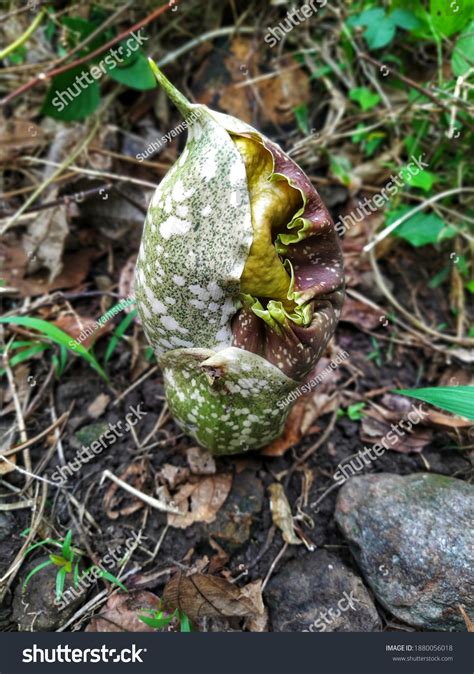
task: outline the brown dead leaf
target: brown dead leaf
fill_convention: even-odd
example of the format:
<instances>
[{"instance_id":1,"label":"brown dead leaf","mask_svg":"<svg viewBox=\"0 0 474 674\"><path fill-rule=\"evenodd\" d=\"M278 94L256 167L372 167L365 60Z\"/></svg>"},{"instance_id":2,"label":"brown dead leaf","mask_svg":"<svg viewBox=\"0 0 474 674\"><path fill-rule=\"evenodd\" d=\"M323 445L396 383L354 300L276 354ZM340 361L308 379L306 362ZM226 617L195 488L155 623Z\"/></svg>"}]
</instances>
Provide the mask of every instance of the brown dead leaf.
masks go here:
<instances>
[{"instance_id":1,"label":"brown dead leaf","mask_svg":"<svg viewBox=\"0 0 474 674\"><path fill-rule=\"evenodd\" d=\"M363 329L372 330L381 326L381 313L374 308L362 302L346 296L342 310L340 320L351 323Z\"/></svg>"},{"instance_id":2,"label":"brown dead leaf","mask_svg":"<svg viewBox=\"0 0 474 674\"><path fill-rule=\"evenodd\" d=\"M186 453L188 463L192 473L199 475L208 475L216 473L216 464L212 454L201 447L196 446L188 449Z\"/></svg>"},{"instance_id":3,"label":"brown dead leaf","mask_svg":"<svg viewBox=\"0 0 474 674\"><path fill-rule=\"evenodd\" d=\"M158 476L162 478L173 491L178 484L183 483L189 476L189 469L184 467L171 465L173 464L166 463L162 467Z\"/></svg>"},{"instance_id":4,"label":"brown dead leaf","mask_svg":"<svg viewBox=\"0 0 474 674\"><path fill-rule=\"evenodd\" d=\"M298 443L302 439L301 424L305 411L306 401L301 397L295 404L289 415L282 435L260 451L262 455L276 457L284 455L286 451Z\"/></svg>"},{"instance_id":5,"label":"brown dead leaf","mask_svg":"<svg viewBox=\"0 0 474 674\"><path fill-rule=\"evenodd\" d=\"M111 326L106 323L100 326L98 325L96 320L92 318L80 316L76 314L62 314L52 323L76 340L78 340L87 350L91 347L99 337L107 333L111 330ZM92 333L81 341L80 336L83 331Z\"/></svg>"},{"instance_id":6,"label":"brown dead leaf","mask_svg":"<svg viewBox=\"0 0 474 674\"><path fill-rule=\"evenodd\" d=\"M62 260L65 242L69 229L66 205L60 204L39 212L29 226L23 240L23 246L30 261L28 266L29 270L34 272L43 267L49 269L49 281L55 280L64 266ZM54 201L60 189L56 188L48 193L48 199Z\"/></svg>"},{"instance_id":7,"label":"brown dead leaf","mask_svg":"<svg viewBox=\"0 0 474 674\"><path fill-rule=\"evenodd\" d=\"M369 411L363 418L360 425L360 436L362 441L374 444L379 443L382 438L384 438L384 446L397 452L404 453L421 452L432 440L433 432L429 429L413 426L411 432L404 431L405 435L400 437L393 431L390 423L373 411ZM392 440L387 436L390 432Z\"/></svg>"},{"instance_id":8,"label":"brown dead leaf","mask_svg":"<svg viewBox=\"0 0 474 674\"><path fill-rule=\"evenodd\" d=\"M270 506L273 523L281 530L283 539L287 543L293 545L299 545L303 542L296 536L294 526L292 512L282 485L279 483L273 483L268 489L270 496Z\"/></svg>"},{"instance_id":9,"label":"brown dead leaf","mask_svg":"<svg viewBox=\"0 0 474 674\"><path fill-rule=\"evenodd\" d=\"M151 592L145 591L135 591L128 594L121 593L113 594L108 600L105 606L98 615L94 616L86 628L85 632L154 632L155 630L147 625L139 619L139 615L147 615L147 611L156 610L161 609L161 602L159 598Z\"/></svg>"},{"instance_id":10,"label":"brown dead leaf","mask_svg":"<svg viewBox=\"0 0 474 674\"><path fill-rule=\"evenodd\" d=\"M133 254L127 261L123 267L120 274L118 289L120 297L126 298L135 296L134 286L135 270L137 255ZM132 305L128 305L123 308L126 313L133 311L135 307Z\"/></svg>"},{"instance_id":11,"label":"brown dead leaf","mask_svg":"<svg viewBox=\"0 0 474 674\"><path fill-rule=\"evenodd\" d=\"M0 458L0 475L5 475L15 470L15 467L17 462L16 457L16 453L15 455L11 455L7 457L8 461L4 460ZM1 451L0 456L1 458Z\"/></svg>"},{"instance_id":12,"label":"brown dead leaf","mask_svg":"<svg viewBox=\"0 0 474 674\"><path fill-rule=\"evenodd\" d=\"M192 621L204 617L239 617L261 615L265 612L261 592L262 580L257 580L241 588L220 577L201 574L186 576L179 572L166 585L163 595L163 602L172 609L177 608L185 613Z\"/></svg>"},{"instance_id":13,"label":"brown dead leaf","mask_svg":"<svg viewBox=\"0 0 474 674\"><path fill-rule=\"evenodd\" d=\"M458 603L458 607L461 614L465 622L467 631L472 633L473 631L474 633L474 624L473 622L467 613L464 606Z\"/></svg>"},{"instance_id":14,"label":"brown dead leaf","mask_svg":"<svg viewBox=\"0 0 474 674\"><path fill-rule=\"evenodd\" d=\"M196 522L204 522L209 523L214 521L219 510L224 503L230 491L232 484L232 475L228 473L223 473L211 476L199 478L182 486L173 499L176 506L185 515L176 515L168 512L168 525L184 529Z\"/></svg>"}]
</instances>

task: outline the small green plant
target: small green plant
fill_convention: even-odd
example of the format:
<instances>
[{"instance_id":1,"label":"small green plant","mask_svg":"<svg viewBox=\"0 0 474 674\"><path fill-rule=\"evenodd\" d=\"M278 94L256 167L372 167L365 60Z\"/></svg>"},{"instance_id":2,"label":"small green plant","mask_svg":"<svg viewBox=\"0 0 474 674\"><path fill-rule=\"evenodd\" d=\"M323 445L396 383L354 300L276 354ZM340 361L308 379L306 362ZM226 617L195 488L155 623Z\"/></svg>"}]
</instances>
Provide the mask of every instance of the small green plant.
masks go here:
<instances>
[{"instance_id":1,"label":"small green plant","mask_svg":"<svg viewBox=\"0 0 474 674\"><path fill-rule=\"evenodd\" d=\"M372 348L373 347L372 351L367 354L367 360L373 360L378 367L382 367L383 363L382 354L381 348L379 342L371 335Z\"/></svg>"},{"instance_id":2,"label":"small green plant","mask_svg":"<svg viewBox=\"0 0 474 674\"><path fill-rule=\"evenodd\" d=\"M364 413L363 411L365 407L365 402L360 402L352 405L348 406L345 410L341 408L338 411L338 418L344 417L347 413L347 417L353 421L358 421L364 417Z\"/></svg>"},{"instance_id":3,"label":"small green plant","mask_svg":"<svg viewBox=\"0 0 474 674\"><path fill-rule=\"evenodd\" d=\"M25 557L34 550L42 546L52 546L59 549L59 554L50 553L48 559L34 567L27 576L23 584L24 591L34 575L47 566L55 566L59 568L56 577L56 599L58 602L63 594L66 578L70 573L73 577L73 583L74 587L78 586L81 579L85 577L92 572L92 570L98 569L98 576L118 586L126 592L128 592L127 588L112 574L94 565L86 569L80 576L80 563L83 556L83 553L72 545L72 531L69 530L63 542L50 538L38 542L30 546L25 553ZM21 534L24 535L28 532L28 529Z\"/></svg>"},{"instance_id":4,"label":"small green plant","mask_svg":"<svg viewBox=\"0 0 474 674\"><path fill-rule=\"evenodd\" d=\"M50 340L60 346L61 350L60 359L55 363L58 371L62 371L65 364L65 357L68 349L86 360L99 374L104 380L108 382L108 377L95 358L91 353L80 344L74 342L74 348L70 347L71 338L72 337L56 326L44 320L32 317L10 316L10 317L0 317L0 323L13 324L37 330ZM16 363L9 361L13 365L34 355L37 351L30 353L26 356L23 353L13 358L17 358Z\"/></svg>"},{"instance_id":5,"label":"small green plant","mask_svg":"<svg viewBox=\"0 0 474 674\"><path fill-rule=\"evenodd\" d=\"M176 609L171 613L167 613L161 609L147 611L150 615L138 615L139 619L147 625L157 631L161 631L168 627L173 620L177 620L180 628L180 632L191 632L192 630L191 624L189 619L184 612Z\"/></svg>"}]
</instances>

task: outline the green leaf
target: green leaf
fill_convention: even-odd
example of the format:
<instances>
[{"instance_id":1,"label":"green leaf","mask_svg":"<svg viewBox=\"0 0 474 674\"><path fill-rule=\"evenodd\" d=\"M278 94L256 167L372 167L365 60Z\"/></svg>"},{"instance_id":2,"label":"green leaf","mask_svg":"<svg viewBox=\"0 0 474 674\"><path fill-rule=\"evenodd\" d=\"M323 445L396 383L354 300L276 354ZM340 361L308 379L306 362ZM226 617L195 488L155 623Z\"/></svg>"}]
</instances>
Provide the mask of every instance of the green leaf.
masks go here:
<instances>
[{"instance_id":1,"label":"green leaf","mask_svg":"<svg viewBox=\"0 0 474 674\"><path fill-rule=\"evenodd\" d=\"M379 95L370 91L367 87L361 87L359 88L355 88L350 91L349 96L351 100L355 101L359 104L363 111L366 111L374 107L378 104L381 99Z\"/></svg>"},{"instance_id":2,"label":"green leaf","mask_svg":"<svg viewBox=\"0 0 474 674\"><path fill-rule=\"evenodd\" d=\"M473 16L474 4L474 0L430 0L430 13L433 26L437 30L443 35L448 37L454 33L462 30Z\"/></svg>"},{"instance_id":3,"label":"green leaf","mask_svg":"<svg viewBox=\"0 0 474 674\"><path fill-rule=\"evenodd\" d=\"M118 586L124 591L128 593L128 589L112 574L100 568L99 569L99 576Z\"/></svg>"},{"instance_id":4,"label":"green leaf","mask_svg":"<svg viewBox=\"0 0 474 674\"><path fill-rule=\"evenodd\" d=\"M71 552L72 554L71 548L72 532L70 529L67 533L62 546L61 551L63 556L66 560L70 560L71 558Z\"/></svg>"},{"instance_id":5,"label":"green leaf","mask_svg":"<svg viewBox=\"0 0 474 674\"><path fill-rule=\"evenodd\" d=\"M104 358L105 363L107 363L111 357L119 341L137 314L137 310L135 309L125 316L117 327L107 347L106 352Z\"/></svg>"},{"instance_id":6,"label":"green leaf","mask_svg":"<svg viewBox=\"0 0 474 674\"><path fill-rule=\"evenodd\" d=\"M464 75L471 67L474 67L474 20L468 26L466 30L461 34L457 40L452 53L451 64L453 74L457 77Z\"/></svg>"},{"instance_id":7,"label":"green leaf","mask_svg":"<svg viewBox=\"0 0 474 674\"><path fill-rule=\"evenodd\" d=\"M41 113L62 121L74 121L84 119L91 115L99 105L100 99L100 90L98 82L93 79L86 66L82 67L78 66L53 78L42 107Z\"/></svg>"},{"instance_id":8,"label":"green leaf","mask_svg":"<svg viewBox=\"0 0 474 674\"><path fill-rule=\"evenodd\" d=\"M61 568L58 572L56 578L56 598L59 602L63 593L65 582L66 576L66 572L67 574L66 568Z\"/></svg>"},{"instance_id":9,"label":"green leaf","mask_svg":"<svg viewBox=\"0 0 474 674\"><path fill-rule=\"evenodd\" d=\"M352 169L352 165L349 159L342 155L331 155L330 162L331 171L335 177L339 178L344 185L348 186L351 181L351 177L350 173Z\"/></svg>"},{"instance_id":10,"label":"green leaf","mask_svg":"<svg viewBox=\"0 0 474 674\"><path fill-rule=\"evenodd\" d=\"M29 359L33 356L45 350L46 349L50 348L50 344L38 344L28 349L26 349L15 355L9 359L9 364L13 369L16 365ZM0 370L0 375L5 374L6 370L2 367Z\"/></svg>"},{"instance_id":11,"label":"green leaf","mask_svg":"<svg viewBox=\"0 0 474 674\"><path fill-rule=\"evenodd\" d=\"M99 374L108 383L108 377L94 357L80 344L75 342L69 335L56 326L44 320L31 317L0 317L0 323L22 325L20 326L31 328L39 331L45 335L54 342L65 347L85 359ZM74 349L71 347L70 342L73 342Z\"/></svg>"},{"instance_id":12,"label":"green leaf","mask_svg":"<svg viewBox=\"0 0 474 674\"><path fill-rule=\"evenodd\" d=\"M441 218L433 213L425 214L427 213L419 212L401 224L394 232L394 236L400 237L407 241L412 245L416 247L433 244L445 238L449 238L456 235L456 230L451 227L447 227Z\"/></svg>"},{"instance_id":13,"label":"green leaf","mask_svg":"<svg viewBox=\"0 0 474 674\"><path fill-rule=\"evenodd\" d=\"M365 402L360 402L349 406L347 409L347 415L351 420L356 421L361 419L365 415L362 411L365 407Z\"/></svg>"},{"instance_id":14,"label":"green leaf","mask_svg":"<svg viewBox=\"0 0 474 674\"><path fill-rule=\"evenodd\" d=\"M405 9L397 9L388 16L398 27L408 30L411 30L419 28L422 25L413 12Z\"/></svg>"},{"instance_id":15,"label":"green leaf","mask_svg":"<svg viewBox=\"0 0 474 674\"><path fill-rule=\"evenodd\" d=\"M125 67L121 67L114 62L113 67L107 65L107 72L111 78L131 88L141 90L146 90L155 88L156 84L155 78L148 64L148 60L142 52L138 52L133 60Z\"/></svg>"},{"instance_id":16,"label":"green leaf","mask_svg":"<svg viewBox=\"0 0 474 674\"><path fill-rule=\"evenodd\" d=\"M309 121L308 106L304 103L294 108L294 112L297 124L299 128L304 134L309 135L310 133L309 125Z\"/></svg>"},{"instance_id":17,"label":"green leaf","mask_svg":"<svg viewBox=\"0 0 474 674\"><path fill-rule=\"evenodd\" d=\"M426 192L430 191L434 183L438 180L435 174L426 170L420 171L417 175L413 175L408 169L403 169L402 172L404 182L408 185L418 188L422 189Z\"/></svg>"},{"instance_id":18,"label":"green leaf","mask_svg":"<svg viewBox=\"0 0 474 674\"><path fill-rule=\"evenodd\" d=\"M364 33L364 36L370 49L379 49L389 44L392 40L395 34L396 28L395 24L390 17L385 17L369 26Z\"/></svg>"},{"instance_id":19,"label":"green leaf","mask_svg":"<svg viewBox=\"0 0 474 674\"><path fill-rule=\"evenodd\" d=\"M379 20L385 17L385 12L383 8L374 8L363 11L360 15L351 17L347 22L348 25L357 27L361 26L365 26L376 25Z\"/></svg>"},{"instance_id":20,"label":"green leaf","mask_svg":"<svg viewBox=\"0 0 474 674\"><path fill-rule=\"evenodd\" d=\"M47 566L48 566L52 565L52 561L48 560L44 562L35 567L27 576L23 584L22 589L25 590L32 577L34 575Z\"/></svg>"},{"instance_id":21,"label":"green leaf","mask_svg":"<svg viewBox=\"0 0 474 674\"><path fill-rule=\"evenodd\" d=\"M474 419L474 386L456 386L452 387L438 387L403 390L395 390L394 392L399 394L418 399L463 417L470 419Z\"/></svg>"},{"instance_id":22,"label":"green leaf","mask_svg":"<svg viewBox=\"0 0 474 674\"><path fill-rule=\"evenodd\" d=\"M192 630L189 618L188 617L185 613L181 612L179 612L180 626L180 631L183 632L191 632Z\"/></svg>"}]
</instances>

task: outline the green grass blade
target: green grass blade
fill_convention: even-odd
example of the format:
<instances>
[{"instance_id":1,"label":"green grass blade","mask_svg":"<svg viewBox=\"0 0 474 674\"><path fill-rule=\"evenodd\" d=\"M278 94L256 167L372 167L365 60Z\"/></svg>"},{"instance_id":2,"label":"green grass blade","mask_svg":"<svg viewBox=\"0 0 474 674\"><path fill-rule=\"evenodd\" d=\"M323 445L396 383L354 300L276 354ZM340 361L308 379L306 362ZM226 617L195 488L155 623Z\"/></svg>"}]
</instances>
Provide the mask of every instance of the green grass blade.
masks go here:
<instances>
[{"instance_id":1,"label":"green grass blade","mask_svg":"<svg viewBox=\"0 0 474 674\"><path fill-rule=\"evenodd\" d=\"M66 573L67 573L65 568L61 568L58 572L56 578L56 598L58 602L60 600L64 590L65 581L66 577Z\"/></svg>"},{"instance_id":2,"label":"green grass blade","mask_svg":"<svg viewBox=\"0 0 474 674\"><path fill-rule=\"evenodd\" d=\"M30 317L0 317L0 323L19 325L37 330L41 332L51 340L61 346L63 346L82 357L95 369L104 380L108 382L108 377L94 357L80 344L75 341L73 349L69 344L72 340L71 336L66 333L56 326L44 320Z\"/></svg>"},{"instance_id":3,"label":"green grass blade","mask_svg":"<svg viewBox=\"0 0 474 674\"><path fill-rule=\"evenodd\" d=\"M100 577L105 579L118 586L123 590L128 593L128 590L115 576L108 572L102 569L100 569Z\"/></svg>"},{"instance_id":4,"label":"green grass blade","mask_svg":"<svg viewBox=\"0 0 474 674\"><path fill-rule=\"evenodd\" d=\"M420 400L436 406L442 409L463 417L474 420L474 386L455 386L451 387L438 387L403 390L394 390L393 392Z\"/></svg>"},{"instance_id":5,"label":"green grass blade","mask_svg":"<svg viewBox=\"0 0 474 674\"><path fill-rule=\"evenodd\" d=\"M66 536L62 545L61 551L63 556L66 560L71 560L71 548L72 532L73 531L69 530L66 535Z\"/></svg>"},{"instance_id":6,"label":"green grass blade","mask_svg":"<svg viewBox=\"0 0 474 674\"><path fill-rule=\"evenodd\" d=\"M13 356L8 360L10 367L14 367L18 364L27 360L46 349L50 348L50 344L37 344ZM0 370L0 375L4 375L6 371L3 367Z\"/></svg>"},{"instance_id":7,"label":"green grass blade","mask_svg":"<svg viewBox=\"0 0 474 674\"><path fill-rule=\"evenodd\" d=\"M47 566L52 565L52 561L48 560L44 562L35 567L27 576L22 586L23 590L25 589L33 575L34 575L41 570Z\"/></svg>"},{"instance_id":8,"label":"green grass blade","mask_svg":"<svg viewBox=\"0 0 474 674\"><path fill-rule=\"evenodd\" d=\"M104 362L107 363L111 357L119 341L123 336L125 332L137 314L137 310L133 309L128 315L124 317L115 330L111 339L107 347L104 359Z\"/></svg>"}]
</instances>

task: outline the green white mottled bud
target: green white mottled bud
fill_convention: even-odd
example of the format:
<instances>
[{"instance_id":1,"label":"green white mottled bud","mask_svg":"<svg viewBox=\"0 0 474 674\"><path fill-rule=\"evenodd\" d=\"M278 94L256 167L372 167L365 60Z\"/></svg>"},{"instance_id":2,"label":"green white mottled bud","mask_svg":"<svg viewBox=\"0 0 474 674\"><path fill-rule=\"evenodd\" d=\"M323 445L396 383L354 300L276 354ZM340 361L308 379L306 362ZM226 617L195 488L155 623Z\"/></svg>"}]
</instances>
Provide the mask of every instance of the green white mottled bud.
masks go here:
<instances>
[{"instance_id":1,"label":"green white mottled bud","mask_svg":"<svg viewBox=\"0 0 474 674\"><path fill-rule=\"evenodd\" d=\"M275 144L243 121L188 102L152 63L158 81L187 120L188 137L184 152L157 188L148 211L136 268L135 288L138 308L146 335L163 369L167 400L173 416L185 432L216 454L228 454L265 446L281 434L290 409L277 404L298 387L315 366L334 331L343 299L343 271L338 239L330 215L304 172Z\"/></svg>"}]
</instances>

